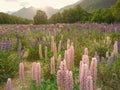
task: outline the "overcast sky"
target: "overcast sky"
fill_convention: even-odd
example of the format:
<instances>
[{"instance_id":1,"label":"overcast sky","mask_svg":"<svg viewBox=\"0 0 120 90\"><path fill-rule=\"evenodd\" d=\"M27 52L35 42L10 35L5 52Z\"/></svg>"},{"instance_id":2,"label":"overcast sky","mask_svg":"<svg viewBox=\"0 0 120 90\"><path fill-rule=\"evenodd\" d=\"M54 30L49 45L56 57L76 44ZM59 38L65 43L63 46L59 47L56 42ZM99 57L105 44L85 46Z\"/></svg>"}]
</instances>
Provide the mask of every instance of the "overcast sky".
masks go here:
<instances>
[{"instance_id":1,"label":"overcast sky","mask_svg":"<svg viewBox=\"0 0 120 90\"><path fill-rule=\"evenodd\" d=\"M0 12L15 11L23 7L27 7L32 6L38 8L48 6L50 6L57 9L61 8L65 6L76 2L80 0L0 0Z\"/></svg>"}]
</instances>

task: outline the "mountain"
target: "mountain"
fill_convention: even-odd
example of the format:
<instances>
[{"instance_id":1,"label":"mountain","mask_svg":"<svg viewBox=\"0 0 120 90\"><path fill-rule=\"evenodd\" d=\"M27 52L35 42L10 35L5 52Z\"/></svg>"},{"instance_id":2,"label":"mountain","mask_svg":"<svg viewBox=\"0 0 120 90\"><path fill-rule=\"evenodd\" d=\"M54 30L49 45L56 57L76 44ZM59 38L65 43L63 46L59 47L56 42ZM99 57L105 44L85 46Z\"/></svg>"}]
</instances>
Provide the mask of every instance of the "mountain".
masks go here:
<instances>
[{"instance_id":1,"label":"mountain","mask_svg":"<svg viewBox=\"0 0 120 90\"><path fill-rule=\"evenodd\" d=\"M39 9L32 7L25 8L25 7L17 11L12 13L12 15L13 15L25 18L32 20L35 15L37 10ZM58 11L58 10L51 7L46 7L44 8L38 8L41 10L45 11L48 17L48 18L52 16L52 15Z\"/></svg>"},{"instance_id":2,"label":"mountain","mask_svg":"<svg viewBox=\"0 0 120 90\"><path fill-rule=\"evenodd\" d=\"M108 8L116 3L117 0L81 0L71 5L66 6L60 9L60 12L64 11L66 9L72 8L77 5L79 5L84 9L88 11L90 11L94 9L101 8Z\"/></svg>"},{"instance_id":3,"label":"mountain","mask_svg":"<svg viewBox=\"0 0 120 90\"><path fill-rule=\"evenodd\" d=\"M45 11L49 19L53 14L54 14L58 12L58 9L55 9L51 7L44 7L46 8L41 8L41 10Z\"/></svg>"}]
</instances>

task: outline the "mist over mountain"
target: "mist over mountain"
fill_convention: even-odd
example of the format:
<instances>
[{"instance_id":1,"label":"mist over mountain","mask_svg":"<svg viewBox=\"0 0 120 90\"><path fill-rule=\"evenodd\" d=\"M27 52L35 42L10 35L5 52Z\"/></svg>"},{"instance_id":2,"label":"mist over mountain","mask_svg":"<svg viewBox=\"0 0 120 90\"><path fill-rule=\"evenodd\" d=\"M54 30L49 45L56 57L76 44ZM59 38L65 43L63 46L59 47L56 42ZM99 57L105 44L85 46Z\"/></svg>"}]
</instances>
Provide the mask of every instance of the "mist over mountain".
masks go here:
<instances>
[{"instance_id":1,"label":"mist over mountain","mask_svg":"<svg viewBox=\"0 0 120 90\"><path fill-rule=\"evenodd\" d=\"M55 9L51 7L47 7L41 8L30 7L26 8L24 7L19 10L15 12L9 12L11 11L7 12L10 14L24 18L31 19L32 20L35 15L37 10L39 9L45 11L49 19L53 14L55 14L57 12L61 12L65 10L66 9L72 8L76 6L77 5L79 5L84 9L88 11L90 11L94 9L101 8L108 8L114 4L115 4L117 0L81 0L71 5L66 6L60 9Z\"/></svg>"},{"instance_id":2,"label":"mist over mountain","mask_svg":"<svg viewBox=\"0 0 120 90\"><path fill-rule=\"evenodd\" d=\"M13 15L25 18L30 19L32 20L35 15L37 10L39 9L34 7L29 7L27 8L23 7L23 8L15 12L11 13ZM43 8L38 8L41 10L45 11L49 19L49 17L50 17L58 11L58 10L51 7L47 7Z\"/></svg>"},{"instance_id":3,"label":"mist over mountain","mask_svg":"<svg viewBox=\"0 0 120 90\"><path fill-rule=\"evenodd\" d=\"M94 9L103 8L108 8L115 4L117 0L81 0L71 5L66 6L60 9L60 11L64 11L63 10L75 7L77 5L79 5L84 9L88 11L90 11Z\"/></svg>"}]
</instances>

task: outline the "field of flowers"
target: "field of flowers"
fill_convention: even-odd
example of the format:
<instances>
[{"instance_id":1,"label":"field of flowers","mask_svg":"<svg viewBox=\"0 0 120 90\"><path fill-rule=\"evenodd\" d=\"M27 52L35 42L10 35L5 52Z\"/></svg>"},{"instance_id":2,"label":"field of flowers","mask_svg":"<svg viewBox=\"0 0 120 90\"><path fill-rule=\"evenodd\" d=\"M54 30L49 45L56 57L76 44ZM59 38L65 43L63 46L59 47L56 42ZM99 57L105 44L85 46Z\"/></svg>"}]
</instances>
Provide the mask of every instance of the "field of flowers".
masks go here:
<instances>
[{"instance_id":1,"label":"field of flowers","mask_svg":"<svg viewBox=\"0 0 120 90\"><path fill-rule=\"evenodd\" d=\"M101 23L102 24L94 23L75 23L73 24L60 24L38 25L0 25L0 90L120 90L120 34L120 23L111 24Z\"/></svg>"}]
</instances>

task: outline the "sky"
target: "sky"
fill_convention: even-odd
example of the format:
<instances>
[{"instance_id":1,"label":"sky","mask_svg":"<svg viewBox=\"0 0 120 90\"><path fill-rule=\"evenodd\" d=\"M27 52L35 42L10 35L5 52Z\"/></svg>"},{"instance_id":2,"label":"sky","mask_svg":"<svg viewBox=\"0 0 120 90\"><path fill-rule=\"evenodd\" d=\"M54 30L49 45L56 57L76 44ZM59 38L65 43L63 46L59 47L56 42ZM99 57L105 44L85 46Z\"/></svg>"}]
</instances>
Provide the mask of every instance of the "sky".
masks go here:
<instances>
[{"instance_id":1,"label":"sky","mask_svg":"<svg viewBox=\"0 0 120 90\"><path fill-rule=\"evenodd\" d=\"M23 7L28 7L32 6L36 8L44 7L49 6L50 6L56 9L59 9L67 5L73 4L74 3L80 0L0 0L0 12L1 12L16 11L22 8Z\"/></svg>"}]
</instances>

